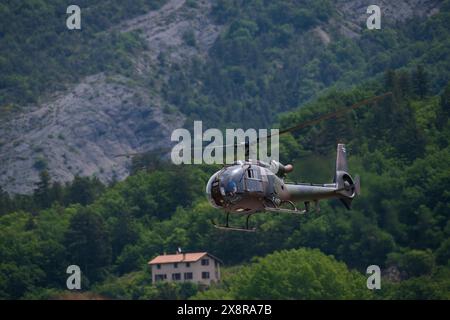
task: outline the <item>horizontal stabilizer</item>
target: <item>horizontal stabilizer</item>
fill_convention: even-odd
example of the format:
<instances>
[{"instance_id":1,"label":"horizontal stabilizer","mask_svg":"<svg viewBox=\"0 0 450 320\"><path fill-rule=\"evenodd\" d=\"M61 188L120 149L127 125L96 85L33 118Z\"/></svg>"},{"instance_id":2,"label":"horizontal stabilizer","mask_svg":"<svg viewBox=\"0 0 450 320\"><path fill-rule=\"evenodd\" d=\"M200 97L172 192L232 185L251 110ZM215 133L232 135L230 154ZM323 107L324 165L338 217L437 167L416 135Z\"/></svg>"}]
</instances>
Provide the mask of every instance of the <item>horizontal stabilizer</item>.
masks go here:
<instances>
[{"instance_id":1,"label":"horizontal stabilizer","mask_svg":"<svg viewBox=\"0 0 450 320\"><path fill-rule=\"evenodd\" d=\"M354 187L355 185L355 194L357 195L361 195L360 177L359 175L358 175L356 175L355 178Z\"/></svg>"},{"instance_id":2,"label":"horizontal stabilizer","mask_svg":"<svg viewBox=\"0 0 450 320\"><path fill-rule=\"evenodd\" d=\"M341 198L339 199L349 211L350 209L351 211L351 205L353 198Z\"/></svg>"}]
</instances>

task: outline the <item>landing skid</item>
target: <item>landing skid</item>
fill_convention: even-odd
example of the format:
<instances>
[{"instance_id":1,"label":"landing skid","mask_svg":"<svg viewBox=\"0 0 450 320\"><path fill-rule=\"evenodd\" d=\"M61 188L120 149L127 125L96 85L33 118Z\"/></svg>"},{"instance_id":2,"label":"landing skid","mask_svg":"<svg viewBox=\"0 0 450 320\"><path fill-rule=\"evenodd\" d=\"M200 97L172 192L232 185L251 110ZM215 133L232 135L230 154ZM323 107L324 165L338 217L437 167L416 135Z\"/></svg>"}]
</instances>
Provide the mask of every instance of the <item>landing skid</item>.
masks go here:
<instances>
[{"instance_id":1,"label":"landing skid","mask_svg":"<svg viewBox=\"0 0 450 320\"><path fill-rule=\"evenodd\" d=\"M293 209L280 208L279 206L270 207L266 206L264 210L269 212L284 213L288 213L300 215L306 214L310 212L310 204L309 202L305 202L305 209L301 210L299 210L295 204L293 202L289 201L284 201L281 203L286 203L292 206ZM320 212L319 202L315 200L315 208L316 212Z\"/></svg>"},{"instance_id":2,"label":"landing skid","mask_svg":"<svg viewBox=\"0 0 450 320\"><path fill-rule=\"evenodd\" d=\"M284 201L279 204L287 204L291 205L293 209L280 208L278 204L277 206L274 201L269 202L273 205L273 207L269 206L265 206L263 211L279 213L287 213L301 215L306 214L310 212L310 205L309 201L305 202L305 210L299 210L293 202L289 201ZM230 212L226 212L226 225L219 225L211 218L211 222L215 228L222 230L236 231L255 232L257 228L249 228L249 218L254 212L246 214L246 222L245 227L241 228L242 227L233 227L229 225L229 218ZM315 200L315 208L318 213L320 211L319 202Z\"/></svg>"},{"instance_id":3,"label":"landing skid","mask_svg":"<svg viewBox=\"0 0 450 320\"><path fill-rule=\"evenodd\" d=\"M300 210L296 209L292 210L293 209L276 208L266 207L265 210L266 211L280 213L288 213L300 215L306 214L309 211L305 210Z\"/></svg>"},{"instance_id":4,"label":"landing skid","mask_svg":"<svg viewBox=\"0 0 450 320\"><path fill-rule=\"evenodd\" d=\"M221 226L216 224L212 221L214 227L217 229L231 231L235 231L252 232L256 232L256 228L248 228L250 229L244 228L235 227L225 226Z\"/></svg>"},{"instance_id":5,"label":"landing skid","mask_svg":"<svg viewBox=\"0 0 450 320\"><path fill-rule=\"evenodd\" d=\"M224 225L220 225L216 224L214 220L212 219L211 218L211 222L215 228L222 230L236 231L255 232L256 230L256 228L249 228L249 219L251 215L252 214L247 214L246 219L246 224L244 228L237 227L233 227L229 226L229 212L227 212L226 217L226 224Z\"/></svg>"}]
</instances>

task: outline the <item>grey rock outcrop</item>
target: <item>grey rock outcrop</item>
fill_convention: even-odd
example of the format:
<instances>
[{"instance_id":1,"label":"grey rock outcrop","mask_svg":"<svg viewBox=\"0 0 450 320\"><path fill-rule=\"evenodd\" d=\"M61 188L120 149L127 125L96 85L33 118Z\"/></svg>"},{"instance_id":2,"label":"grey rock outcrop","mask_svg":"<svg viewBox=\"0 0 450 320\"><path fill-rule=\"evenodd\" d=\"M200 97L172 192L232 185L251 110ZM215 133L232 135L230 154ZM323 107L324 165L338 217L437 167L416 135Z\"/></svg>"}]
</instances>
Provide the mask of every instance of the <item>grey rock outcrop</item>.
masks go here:
<instances>
[{"instance_id":1,"label":"grey rock outcrop","mask_svg":"<svg viewBox=\"0 0 450 320\"><path fill-rule=\"evenodd\" d=\"M142 77L151 78L159 72L158 56L163 53L169 66L174 63L181 63L194 56L204 57L220 32L221 26L213 24L209 17L212 2L208 0L198 1L195 6L188 6L184 0L169 0L162 8L127 21L115 27L121 32L140 30L148 48L134 60L135 78L127 78L123 76L98 74L87 77L66 92L56 93L46 102L29 108L24 112L5 122L0 124L0 185L9 193L31 193L39 177L39 170L47 168L53 180L63 182L72 180L75 175L86 176L95 175L104 183L125 178L129 173L131 159L115 156L119 154L147 151L170 144L170 136L173 129L183 126L184 117L166 102L159 91L158 81L166 81L167 77L159 77L154 87L145 87L138 80ZM195 40L195 46L185 41L185 32L191 32Z\"/></svg>"}]
</instances>

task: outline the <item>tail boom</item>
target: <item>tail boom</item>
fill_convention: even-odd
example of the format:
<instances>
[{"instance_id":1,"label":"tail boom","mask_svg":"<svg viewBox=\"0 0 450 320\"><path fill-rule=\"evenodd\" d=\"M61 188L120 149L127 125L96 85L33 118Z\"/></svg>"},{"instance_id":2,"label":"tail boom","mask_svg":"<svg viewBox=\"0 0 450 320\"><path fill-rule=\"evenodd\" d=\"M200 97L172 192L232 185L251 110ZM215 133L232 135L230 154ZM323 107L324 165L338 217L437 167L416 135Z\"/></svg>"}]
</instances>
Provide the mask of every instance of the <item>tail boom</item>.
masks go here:
<instances>
[{"instance_id":1,"label":"tail boom","mask_svg":"<svg viewBox=\"0 0 450 320\"><path fill-rule=\"evenodd\" d=\"M351 209L352 202L355 197L360 194L360 179L357 175L354 180L348 172L348 167L346 153L346 149L344 144L338 144L337 148L336 165L333 184L323 184L319 185L307 184L287 184L286 187L290 198L285 200L296 201L302 201L306 202L313 201L318 201L324 199L333 199L331 198L339 199L347 209Z\"/></svg>"}]
</instances>

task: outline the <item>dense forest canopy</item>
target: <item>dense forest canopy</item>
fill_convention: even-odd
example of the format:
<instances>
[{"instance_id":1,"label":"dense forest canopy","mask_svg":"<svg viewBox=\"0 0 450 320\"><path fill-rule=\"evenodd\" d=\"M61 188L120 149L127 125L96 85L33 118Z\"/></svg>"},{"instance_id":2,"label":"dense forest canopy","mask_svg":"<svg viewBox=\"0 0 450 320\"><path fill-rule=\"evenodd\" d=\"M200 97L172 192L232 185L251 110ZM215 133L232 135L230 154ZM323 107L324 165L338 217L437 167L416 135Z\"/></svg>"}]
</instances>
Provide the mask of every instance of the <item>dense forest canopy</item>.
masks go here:
<instances>
[{"instance_id":1,"label":"dense forest canopy","mask_svg":"<svg viewBox=\"0 0 450 320\"><path fill-rule=\"evenodd\" d=\"M420 64L427 67L429 89L436 94L447 84L450 68L448 56L450 55L448 34L449 2L443 4L440 13L424 21L413 19L404 24L383 27L383 33L364 30L359 38L344 37L338 31L343 19L329 0L315 1L267 1L253 0L249 1L221 0L215 4L213 14L219 22L228 21L230 25L214 44L208 61L204 62L194 59L189 69L172 66L169 81L165 90L168 100L189 116L191 120L202 119L212 126L261 127L273 124L279 113L295 108L331 87L341 90L346 87L368 80L382 81L384 70L403 68L413 69ZM317 36L317 28L324 28L332 40L328 45Z\"/></svg>"},{"instance_id":2,"label":"dense forest canopy","mask_svg":"<svg viewBox=\"0 0 450 320\"><path fill-rule=\"evenodd\" d=\"M65 89L65 86L78 80L83 76L103 71L126 72L131 68L130 56L137 50L142 49L143 42L133 33L105 32L121 21L160 7L166 1L162 0L135 0L129 1L107 0L94 1L80 0L75 3L83 9L82 32L72 32L66 28L67 8L71 3L64 0L43 1L39 0L28 0L26 1L9 1L0 5L0 108L12 109L16 106L36 102L42 95Z\"/></svg>"},{"instance_id":3,"label":"dense forest canopy","mask_svg":"<svg viewBox=\"0 0 450 320\"><path fill-rule=\"evenodd\" d=\"M285 128L378 94L392 92L389 98L282 138L280 155L284 163L293 162L296 170L286 178L291 181L332 182L336 142L347 143L351 171L362 176L362 194L349 212L335 201L321 202L321 212L299 217L281 214L257 214L252 222L259 228L257 233L223 232L212 227L209 219L220 219L220 212L210 206L204 196L205 183L218 166L175 166L163 162L143 169L139 165L126 180L104 185L94 177L77 177L70 183L62 184L52 180L45 168L41 168L40 179L32 195L10 195L0 189L0 299L28 299L64 297L67 265L78 264L83 271L83 290L109 298L131 299L224 298L249 299L450 299L450 122L450 61L449 0L442 4L440 13L422 21L413 20L378 33L366 31L355 41L333 34L333 41L325 47L310 31L337 16L331 1L256 1L219 0L211 12L218 22L227 25L204 62L194 58L188 66L172 65L169 84L164 89L165 97L189 117L222 126L271 126ZM160 6L165 1L105 1L85 5L101 8L110 20L89 11L88 18L96 22L80 36L80 47L61 40L64 32L48 24L27 25L26 12L36 21L57 19L61 1L0 4L0 29L0 54L0 108L33 102L41 91L59 90L69 73L71 82L87 74L112 68L117 72L129 72L129 55L142 45L139 35L103 33L114 23ZM187 251L208 251L224 261L223 282L205 291L192 284L152 284L147 262L161 252L173 252L180 247ZM379 265L383 272L382 289L371 293L365 286L367 265ZM45 65L36 62L47 58ZM74 58L82 51L82 59Z\"/></svg>"},{"instance_id":4,"label":"dense forest canopy","mask_svg":"<svg viewBox=\"0 0 450 320\"><path fill-rule=\"evenodd\" d=\"M177 167L163 166L156 170L139 172L125 180L106 188L94 180L81 178L55 192L55 184L42 183L33 196L12 198L4 194L1 199L2 208L1 225L1 294L5 298L33 297L36 293L48 294L48 290L42 291L34 288L60 288L64 281L65 266L75 261L87 269L85 276L89 281L89 287L104 295L127 298L147 298L165 294L181 297L180 288L161 285L147 292L149 277L145 262L161 252L174 252L179 246L191 251L206 250L220 257L230 266L249 262L253 256L262 256L278 250L310 247L333 257L361 275L369 264L378 264L385 270L400 270L402 282L390 282L381 297L420 298L430 290L435 298L449 298L449 207L448 190L450 185L448 108L450 85L438 96L427 96L422 99L412 91L406 94L395 86L377 89L360 87L352 91L330 94L279 120L287 124L306 118L320 105L325 110L333 108L335 99L351 102L363 96L390 89L395 93L394 97L377 105L360 110L347 118L323 123L304 135L288 137L286 143L293 148L284 149L283 158L298 159L298 171L288 178L303 181L302 176L311 169L301 160L316 161L316 172L327 172L331 181L334 140L326 137L333 126L344 129L353 128L342 137L348 145L351 168L363 177L363 195L356 201L353 211L346 211L339 203L323 202L320 214L312 214L305 217L263 214L255 216L258 233L225 233L213 228L209 221L220 213L209 206L203 194L204 183L215 168L190 166ZM242 280L233 280L237 271L230 269L230 281L200 297L260 297L251 295L254 289L244 289ZM246 273L237 272L241 277L263 267L263 262L253 262ZM396 127L395 132L385 132L383 125L390 127L389 121L409 124ZM303 292L286 293L285 298L314 298ZM367 297L356 292L344 293L335 297ZM318 139L330 141L316 149L313 142ZM393 72L394 83L405 76L399 72ZM72 191L82 183L85 195ZM429 279L419 286L419 277ZM19 209L26 203L28 213ZM27 273L31 266L35 272Z\"/></svg>"}]
</instances>

